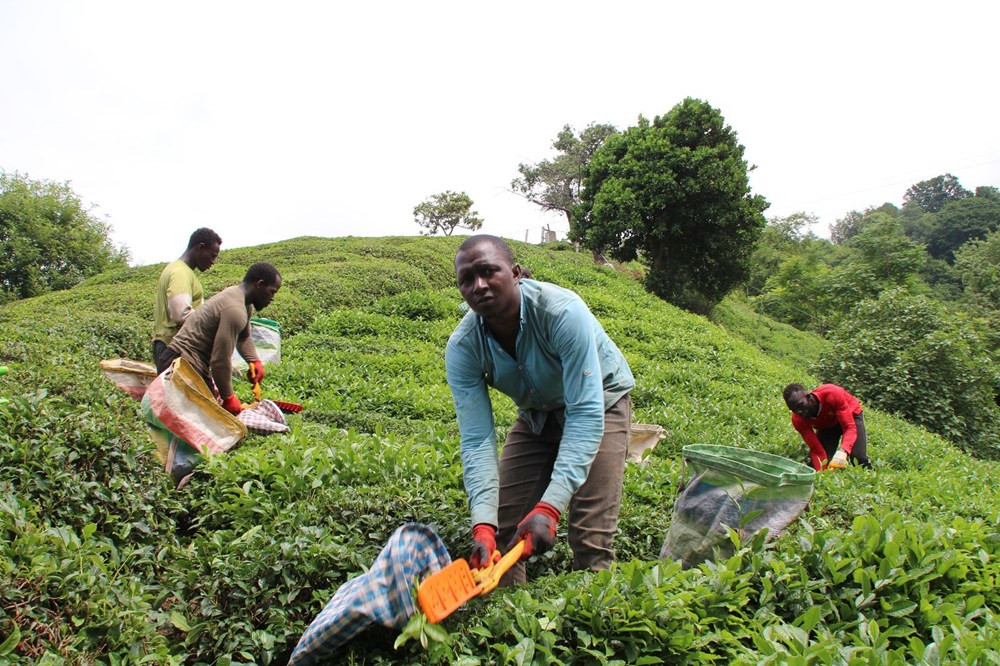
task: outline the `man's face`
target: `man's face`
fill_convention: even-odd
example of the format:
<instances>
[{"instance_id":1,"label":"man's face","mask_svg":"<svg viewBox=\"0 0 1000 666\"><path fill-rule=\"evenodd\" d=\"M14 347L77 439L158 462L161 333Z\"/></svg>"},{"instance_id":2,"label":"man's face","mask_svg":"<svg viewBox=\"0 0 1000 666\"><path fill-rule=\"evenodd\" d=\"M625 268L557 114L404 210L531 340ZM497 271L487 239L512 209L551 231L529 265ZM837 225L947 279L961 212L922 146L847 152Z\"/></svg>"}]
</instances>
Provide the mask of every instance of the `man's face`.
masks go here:
<instances>
[{"instance_id":1,"label":"man's face","mask_svg":"<svg viewBox=\"0 0 1000 666\"><path fill-rule=\"evenodd\" d=\"M219 254L221 247L220 243L209 244L202 243L198 247L195 257L195 262L196 266L200 271L204 272L211 268L214 264Z\"/></svg>"},{"instance_id":2,"label":"man's face","mask_svg":"<svg viewBox=\"0 0 1000 666\"><path fill-rule=\"evenodd\" d=\"M252 296L252 303L256 311L260 311L269 305L273 300L281 286L282 280L279 276L274 284L268 285L262 280L258 281L255 286L254 292Z\"/></svg>"},{"instance_id":3,"label":"man's face","mask_svg":"<svg viewBox=\"0 0 1000 666\"><path fill-rule=\"evenodd\" d=\"M814 416L815 406L813 397L809 393L801 392L792 395L787 404L790 410L801 417L808 418Z\"/></svg>"},{"instance_id":4,"label":"man's face","mask_svg":"<svg viewBox=\"0 0 1000 666\"><path fill-rule=\"evenodd\" d=\"M483 242L458 253L455 261L457 285L464 299L472 310L487 320L497 321L515 319L519 316L520 302L519 282L520 276L520 266L511 263L504 253L489 243Z\"/></svg>"}]
</instances>

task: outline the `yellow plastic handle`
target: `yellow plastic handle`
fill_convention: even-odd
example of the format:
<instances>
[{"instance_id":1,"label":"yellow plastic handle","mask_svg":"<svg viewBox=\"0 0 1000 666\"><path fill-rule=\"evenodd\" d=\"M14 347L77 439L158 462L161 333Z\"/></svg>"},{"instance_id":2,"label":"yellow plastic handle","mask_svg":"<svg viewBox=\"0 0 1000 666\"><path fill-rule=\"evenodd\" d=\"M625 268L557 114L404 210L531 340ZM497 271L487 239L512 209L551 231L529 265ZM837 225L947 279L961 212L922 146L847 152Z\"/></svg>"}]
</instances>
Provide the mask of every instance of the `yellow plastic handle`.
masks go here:
<instances>
[{"instance_id":1,"label":"yellow plastic handle","mask_svg":"<svg viewBox=\"0 0 1000 666\"><path fill-rule=\"evenodd\" d=\"M260 402L261 398L261 392L260 385L259 381L256 381L256 368L255 364L251 362L247 365L249 365L249 373L254 382L252 390L255 397L256 402Z\"/></svg>"},{"instance_id":2,"label":"yellow plastic handle","mask_svg":"<svg viewBox=\"0 0 1000 666\"><path fill-rule=\"evenodd\" d=\"M473 578L477 583L478 590L477 595L483 595L488 593L497 587L502 577L516 562L520 560L524 545L524 540L517 543L511 550L498 561L494 563L473 571Z\"/></svg>"}]
</instances>

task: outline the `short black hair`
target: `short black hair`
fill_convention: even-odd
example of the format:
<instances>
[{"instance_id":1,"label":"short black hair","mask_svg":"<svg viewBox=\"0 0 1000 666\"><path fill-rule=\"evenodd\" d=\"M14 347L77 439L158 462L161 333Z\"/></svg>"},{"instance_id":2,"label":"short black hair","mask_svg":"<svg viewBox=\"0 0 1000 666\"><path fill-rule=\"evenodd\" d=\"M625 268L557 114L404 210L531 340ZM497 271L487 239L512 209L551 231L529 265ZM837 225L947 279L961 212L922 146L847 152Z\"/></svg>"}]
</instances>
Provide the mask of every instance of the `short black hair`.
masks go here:
<instances>
[{"instance_id":1,"label":"short black hair","mask_svg":"<svg viewBox=\"0 0 1000 666\"><path fill-rule=\"evenodd\" d=\"M189 238L188 249L191 249L201 244L209 246L216 244L222 245L222 238L214 231L205 227L196 229Z\"/></svg>"},{"instance_id":2,"label":"short black hair","mask_svg":"<svg viewBox=\"0 0 1000 666\"><path fill-rule=\"evenodd\" d=\"M809 393L803 384L797 383L790 383L784 388L783 395L786 405L790 405L790 401L793 396L799 393Z\"/></svg>"},{"instance_id":3,"label":"short black hair","mask_svg":"<svg viewBox=\"0 0 1000 666\"><path fill-rule=\"evenodd\" d=\"M509 245L502 239L496 236L485 234L477 234L469 237L460 245L456 254L460 253L482 244L489 244L499 251L509 261L512 266L516 264L516 260L513 252Z\"/></svg>"},{"instance_id":4,"label":"short black hair","mask_svg":"<svg viewBox=\"0 0 1000 666\"><path fill-rule=\"evenodd\" d=\"M261 280L268 286L276 284L281 276L275 266L267 262L258 262L251 265L248 269L243 281L246 284L253 284Z\"/></svg>"}]
</instances>

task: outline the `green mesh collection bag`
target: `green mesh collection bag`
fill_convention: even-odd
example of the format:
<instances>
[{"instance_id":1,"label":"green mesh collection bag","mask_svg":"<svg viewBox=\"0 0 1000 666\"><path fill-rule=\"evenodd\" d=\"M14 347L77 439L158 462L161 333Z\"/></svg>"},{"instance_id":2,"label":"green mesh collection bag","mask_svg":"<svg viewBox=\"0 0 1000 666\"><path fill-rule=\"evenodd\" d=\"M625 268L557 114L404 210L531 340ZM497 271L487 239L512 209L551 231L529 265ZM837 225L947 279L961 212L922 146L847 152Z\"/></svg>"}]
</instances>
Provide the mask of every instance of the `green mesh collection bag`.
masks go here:
<instances>
[{"instance_id":1,"label":"green mesh collection bag","mask_svg":"<svg viewBox=\"0 0 1000 666\"><path fill-rule=\"evenodd\" d=\"M276 321L258 317L250 317L250 324L251 338L255 346L258 356L264 365L276 365L280 363L281 339L281 325ZM248 368L246 361L240 356L238 350L234 350L231 359L233 376L241 376L245 374Z\"/></svg>"},{"instance_id":2,"label":"green mesh collection bag","mask_svg":"<svg viewBox=\"0 0 1000 666\"><path fill-rule=\"evenodd\" d=\"M807 466L780 456L752 450L718 445L690 445L682 449L686 480L682 481L679 496L674 506L671 523L660 554L661 559L676 559L686 568L708 560L729 557L735 550L726 528L731 528L746 537L764 528L768 528L768 538L772 538L793 522L806 506L813 492L816 471Z\"/></svg>"}]
</instances>

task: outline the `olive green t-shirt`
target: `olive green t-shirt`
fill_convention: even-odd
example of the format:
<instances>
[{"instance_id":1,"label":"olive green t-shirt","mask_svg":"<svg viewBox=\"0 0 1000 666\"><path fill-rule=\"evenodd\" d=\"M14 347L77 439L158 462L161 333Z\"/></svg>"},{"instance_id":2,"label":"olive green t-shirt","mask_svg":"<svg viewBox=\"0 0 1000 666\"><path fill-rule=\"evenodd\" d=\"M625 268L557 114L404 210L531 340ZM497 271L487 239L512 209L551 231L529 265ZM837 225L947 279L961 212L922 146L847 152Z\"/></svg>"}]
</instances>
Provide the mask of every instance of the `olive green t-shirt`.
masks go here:
<instances>
[{"instance_id":1,"label":"olive green t-shirt","mask_svg":"<svg viewBox=\"0 0 1000 666\"><path fill-rule=\"evenodd\" d=\"M162 271L158 281L155 298L153 339L169 344L193 309L199 308L203 302L203 287L193 271L183 260L179 259L168 264ZM190 297L190 308L174 314L183 318L178 321L171 317L170 308L171 300L186 295ZM181 310L177 305L175 300L175 310Z\"/></svg>"},{"instance_id":2,"label":"olive green t-shirt","mask_svg":"<svg viewBox=\"0 0 1000 666\"><path fill-rule=\"evenodd\" d=\"M227 398L234 393L232 386L232 354L235 347L248 363L259 359L250 334L251 305L246 304L244 293L238 284L227 288L209 299L189 316L168 347L177 352L201 374L213 378L222 398Z\"/></svg>"}]
</instances>

